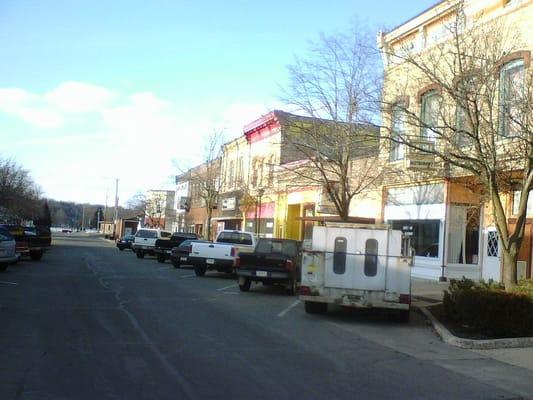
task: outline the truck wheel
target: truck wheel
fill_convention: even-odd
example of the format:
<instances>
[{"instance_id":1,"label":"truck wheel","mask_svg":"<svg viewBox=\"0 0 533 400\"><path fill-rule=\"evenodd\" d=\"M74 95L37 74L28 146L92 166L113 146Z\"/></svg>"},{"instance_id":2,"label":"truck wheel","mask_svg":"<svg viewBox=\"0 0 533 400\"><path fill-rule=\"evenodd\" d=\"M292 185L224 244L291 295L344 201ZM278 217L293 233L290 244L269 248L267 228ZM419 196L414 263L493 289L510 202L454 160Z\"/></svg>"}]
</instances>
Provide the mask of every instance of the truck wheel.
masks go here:
<instances>
[{"instance_id":1,"label":"truck wheel","mask_svg":"<svg viewBox=\"0 0 533 400\"><path fill-rule=\"evenodd\" d=\"M144 254L142 250L137 250L136 254L137 258L141 259L144 258Z\"/></svg>"},{"instance_id":2,"label":"truck wheel","mask_svg":"<svg viewBox=\"0 0 533 400\"><path fill-rule=\"evenodd\" d=\"M206 267L203 265L196 265L195 264L194 269L196 276L201 277L205 276L206 271Z\"/></svg>"},{"instance_id":3,"label":"truck wheel","mask_svg":"<svg viewBox=\"0 0 533 400\"><path fill-rule=\"evenodd\" d=\"M408 323L410 318L410 310L399 310L397 314L397 321L401 323Z\"/></svg>"},{"instance_id":4,"label":"truck wheel","mask_svg":"<svg viewBox=\"0 0 533 400\"><path fill-rule=\"evenodd\" d=\"M287 287L288 294L292 296L297 294L297 283L295 279L292 279L289 283Z\"/></svg>"},{"instance_id":5,"label":"truck wheel","mask_svg":"<svg viewBox=\"0 0 533 400\"><path fill-rule=\"evenodd\" d=\"M118 247L120 251L124 251L124 248L121 246Z\"/></svg>"},{"instance_id":6,"label":"truck wheel","mask_svg":"<svg viewBox=\"0 0 533 400\"><path fill-rule=\"evenodd\" d=\"M180 262L176 261L177 260L172 260L172 265L176 268L180 268Z\"/></svg>"},{"instance_id":7,"label":"truck wheel","mask_svg":"<svg viewBox=\"0 0 533 400\"><path fill-rule=\"evenodd\" d=\"M34 261L38 261L41 260L42 256L43 256L43 252L41 251L30 251L30 259Z\"/></svg>"},{"instance_id":8,"label":"truck wheel","mask_svg":"<svg viewBox=\"0 0 533 400\"><path fill-rule=\"evenodd\" d=\"M327 311L328 306L327 303L305 301L305 309L306 313L313 314L325 314Z\"/></svg>"},{"instance_id":9,"label":"truck wheel","mask_svg":"<svg viewBox=\"0 0 533 400\"><path fill-rule=\"evenodd\" d=\"M245 282L239 283L239 287L240 291L244 292L248 292L250 290L251 284L251 279L245 278L244 281Z\"/></svg>"},{"instance_id":10,"label":"truck wheel","mask_svg":"<svg viewBox=\"0 0 533 400\"><path fill-rule=\"evenodd\" d=\"M0 272L2 272L6 271L6 270L8 266L8 264L0 264Z\"/></svg>"},{"instance_id":11,"label":"truck wheel","mask_svg":"<svg viewBox=\"0 0 533 400\"><path fill-rule=\"evenodd\" d=\"M165 255L163 254L158 254L157 257L157 262L162 263L166 262L165 261Z\"/></svg>"}]
</instances>

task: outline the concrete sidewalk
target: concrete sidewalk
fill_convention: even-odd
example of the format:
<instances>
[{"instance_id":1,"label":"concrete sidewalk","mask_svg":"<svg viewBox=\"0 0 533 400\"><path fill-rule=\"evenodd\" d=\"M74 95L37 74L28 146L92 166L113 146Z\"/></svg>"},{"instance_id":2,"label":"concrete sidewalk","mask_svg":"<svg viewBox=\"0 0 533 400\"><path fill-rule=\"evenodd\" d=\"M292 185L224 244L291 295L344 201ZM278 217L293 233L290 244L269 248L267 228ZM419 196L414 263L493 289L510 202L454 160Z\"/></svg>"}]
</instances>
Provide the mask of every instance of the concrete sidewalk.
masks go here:
<instances>
[{"instance_id":1,"label":"concrete sidewalk","mask_svg":"<svg viewBox=\"0 0 533 400\"><path fill-rule=\"evenodd\" d=\"M421 307L428 307L442 302L443 292L449 287L449 282L430 281L416 278L412 278L412 306L416 308ZM468 350L478 354L509 364L527 369L533 372L533 348L516 348L481 350Z\"/></svg>"},{"instance_id":2,"label":"concrete sidewalk","mask_svg":"<svg viewBox=\"0 0 533 400\"><path fill-rule=\"evenodd\" d=\"M443 292L449 288L449 282L442 282L425 280L417 278L411 278L412 305L415 307L427 307L442 302Z\"/></svg>"}]
</instances>

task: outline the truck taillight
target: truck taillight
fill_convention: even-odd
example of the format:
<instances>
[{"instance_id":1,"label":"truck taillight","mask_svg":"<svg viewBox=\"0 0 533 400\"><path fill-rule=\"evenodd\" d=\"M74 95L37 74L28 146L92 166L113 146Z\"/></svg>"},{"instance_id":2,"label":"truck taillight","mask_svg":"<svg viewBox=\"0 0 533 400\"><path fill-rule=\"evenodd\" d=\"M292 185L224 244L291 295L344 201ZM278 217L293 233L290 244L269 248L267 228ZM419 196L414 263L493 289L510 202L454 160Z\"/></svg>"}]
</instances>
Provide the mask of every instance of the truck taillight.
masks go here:
<instances>
[{"instance_id":1,"label":"truck taillight","mask_svg":"<svg viewBox=\"0 0 533 400\"><path fill-rule=\"evenodd\" d=\"M192 251L192 245L188 245L187 248L186 247L188 253L191 253Z\"/></svg>"},{"instance_id":2,"label":"truck taillight","mask_svg":"<svg viewBox=\"0 0 533 400\"><path fill-rule=\"evenodd\" d=\"M402 304L410 304L411 302L411 296L408 294L400 294L399 299L399 303Z\"/></svg>"},{"instance_id":3,"label":"truck taillight","mask_svg":"<svg viewBox=\"0 0 533 400\"><path fill-rule=\"evenodd\" d=\"M291 271L293 270L293 262L291 260L287 260L285 264L285 269Z\"/></svg>"},{"instance_id":4,"label":"truck taillight","mask_svg":"<svg viewBox=\"0 0 533 400\"><path fill-rule=\"evenodd\" d=\"M302 295L311 295L311 291L309 287L305 286L300 286L299 290L299 294Z\"/></svg>"},{"instance_id":5,"label":"truck taillight","mask_svg":"<svg viewBox=\"0 0 533 400\"><path fill-rule=\"evenodd\" d=\"M236 268L240 267L240 259L238 256L235 260L235 264L234 264Z\"/></svg>"},{"instance_id":6,"label":"truck taillight","mask_svg":"<svg viewBox=\"0 0 533 400\"><path fill-rule=\"evenodd\" d=\"M237 248L233 247L231 249L230 255L231 257L235 257L237 255L236 253L236 249Z\"/></svg>"}]
</instances>

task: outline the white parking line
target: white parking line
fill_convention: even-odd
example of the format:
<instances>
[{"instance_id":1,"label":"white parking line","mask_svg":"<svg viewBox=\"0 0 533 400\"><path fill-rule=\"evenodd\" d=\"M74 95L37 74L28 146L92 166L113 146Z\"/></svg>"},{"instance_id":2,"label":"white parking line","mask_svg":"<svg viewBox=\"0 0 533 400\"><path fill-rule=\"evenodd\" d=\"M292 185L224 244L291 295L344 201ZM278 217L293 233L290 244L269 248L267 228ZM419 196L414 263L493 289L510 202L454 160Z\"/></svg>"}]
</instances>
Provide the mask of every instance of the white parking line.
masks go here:
<instances>
[{"instance_id":1,"label":"white parking line","mask_svg":"<svg viewBox=\"0 0 533 400\"><path fill-rule=\"evenodd\" d=\"M237 284L233 284L231 285L217 289L217 291L221 291L231 288L236 287L239 285Z\"/></svg>"},{"instance_id":2,"label":"white parking line","mask_svg":"<svg viewBox=\"0 0 533 400\"><path fill-rule=\"evenodd\" d=\"M195 274L191 274L189 275L185 275L178 277L181 278L189 278L194 277L197 275Z\"/></svg>"},{"instance_id":3,"label":"white parking line","mask_svg":"<svg viewBox=\"0 0 533 400\"><path fill-rule=\"evenodd\" d=\"M278 314L278 317L283 317L291 310L299 304L300 304L300 300L296 300L295 302L290 305L284 310Z\"/></svg>"},{"instance_id":4,"label":"white parking line","mask_svg":"<svg viewBox=\"0 0 533 400\"><path fill-rule=\"evenodd\" d=\"M15 286L19 284L18 283L5 281L0 281L0 284L15 285Z\"/></svg>"}]
</instances>

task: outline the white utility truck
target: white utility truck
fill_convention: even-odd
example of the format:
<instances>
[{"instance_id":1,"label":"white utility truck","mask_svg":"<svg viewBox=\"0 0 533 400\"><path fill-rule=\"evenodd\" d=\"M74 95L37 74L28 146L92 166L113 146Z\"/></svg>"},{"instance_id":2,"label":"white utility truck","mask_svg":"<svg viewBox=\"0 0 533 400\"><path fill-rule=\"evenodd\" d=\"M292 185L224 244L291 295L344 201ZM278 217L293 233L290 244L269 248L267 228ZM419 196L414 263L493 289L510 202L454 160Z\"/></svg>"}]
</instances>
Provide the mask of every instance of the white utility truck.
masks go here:
<instances>
[{"instance_id":1,"label":"white utility truck","mask_svg":"<svg viewBox=\"0 0 533 400\"><path fill-rule=\"evenodd\" d=\"M410 237L397 230L393 230L389 225L363 225L343 223L330 223L325 226L317 226L313 227L312 248L303 252L301 274L300 299L305 302L306 313L327 313L328 303L351 307L380 308L396 310L400 320L408 322L411 299L411 268L413 259L410 244Z\"/></svg>"}]
</instances>

